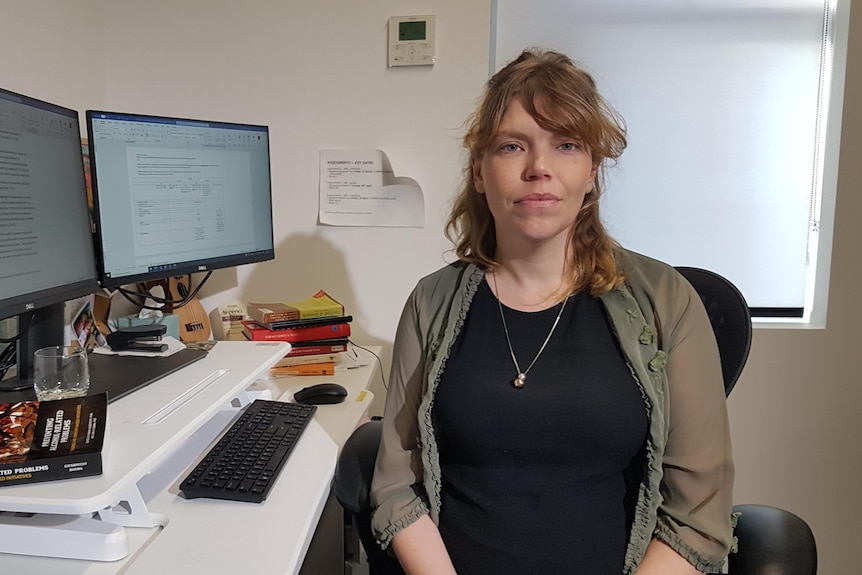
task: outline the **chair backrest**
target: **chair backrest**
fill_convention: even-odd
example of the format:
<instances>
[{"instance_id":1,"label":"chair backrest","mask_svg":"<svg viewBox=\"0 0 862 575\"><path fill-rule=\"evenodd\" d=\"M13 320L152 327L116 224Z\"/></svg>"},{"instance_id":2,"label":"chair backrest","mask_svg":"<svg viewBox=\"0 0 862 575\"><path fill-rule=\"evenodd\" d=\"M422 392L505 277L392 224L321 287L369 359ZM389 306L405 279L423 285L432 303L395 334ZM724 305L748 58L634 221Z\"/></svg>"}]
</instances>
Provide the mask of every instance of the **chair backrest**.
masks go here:
<instances>
[{"instance_id":1,"label":"chair backrest","mask_svg":"<svg viewBox=\"0 0 862 575\"><path fill-rule=\"evenodd\" d=\"M349 437L342 450L335 472L333 491L336 499L351 516L353 527L365 551L369 569L369 575L405 575L399 563L392 555L382 550L376 542L371 529L371 507L369 494L382 427L382 421L373 420L358 427Z\"/></svg>"},{"instance_id":2,"label":"chair backrest","mask_svg":"<svg viewBox=\"0 0 862 575\"><path fill-rule=\"evenodd\" d=\"M752 326L749 308L743 296L733 283L715 272L693 267L675 267L695 289L700 297L708 314L718 344L725 386L725 394L729 395L742 372L749 355L752 338Z\"/></svg>"},{"instance_id":3,"label":"chair backrest","mask_svg":"<svg viewBox=\"0 0 862 575\"><path fill-rule=\"evenodd\" d=\"M382 425L381 421L372 421L356 428L344 445L336 467L333 489L334 495L341 505L349 512L355 514L366 512L370 509L369 495L374 465L379 444Z\"/></svg>"}]
</instances>

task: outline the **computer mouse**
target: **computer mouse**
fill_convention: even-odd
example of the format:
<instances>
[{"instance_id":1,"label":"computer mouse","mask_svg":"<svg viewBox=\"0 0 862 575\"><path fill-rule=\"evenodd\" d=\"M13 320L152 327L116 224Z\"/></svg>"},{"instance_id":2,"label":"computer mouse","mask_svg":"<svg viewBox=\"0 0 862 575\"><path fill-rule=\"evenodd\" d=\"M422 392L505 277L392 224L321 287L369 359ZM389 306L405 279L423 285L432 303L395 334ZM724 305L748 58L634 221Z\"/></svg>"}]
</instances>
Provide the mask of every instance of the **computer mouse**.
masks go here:
<instances>
[{"instance_id":1,"label":"computer mouse","mask_svg":"<svg viewBox=\"0 0 862 575\"><path fill-rule=\"evenodd\" d=\"M336 404L344 401L348 393L344 387L335 383L320 383L304 388L294 393L294 399L297 403L301 403L309 405Z\"/></svg>"}]
</instances>

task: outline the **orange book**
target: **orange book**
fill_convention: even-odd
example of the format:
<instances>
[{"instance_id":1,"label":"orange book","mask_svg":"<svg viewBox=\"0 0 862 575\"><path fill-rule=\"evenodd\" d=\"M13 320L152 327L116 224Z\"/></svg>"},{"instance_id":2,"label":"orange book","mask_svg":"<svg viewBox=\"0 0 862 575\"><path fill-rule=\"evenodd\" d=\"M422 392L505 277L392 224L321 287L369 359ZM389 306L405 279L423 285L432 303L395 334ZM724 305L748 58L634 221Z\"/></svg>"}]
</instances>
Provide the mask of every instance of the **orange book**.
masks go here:
<instances>
[{"instance_id":1,"label":"orange book","mask_svg":"<svg viewBox=\"0 0 862 575\"><path fill-rule=\"evenodd\" d=\"M281 376L314 375L334 375L335 371L335 362L322 362L322 363L295 365L291 366L277 366L269 369L269 374L276 377Z\"/></svg>"},{"instance_id":2,"label":"orange book","mask_svg":"<svg viewBox=\"0 0 862 575\"><path fill-rule=\"evenodd\" d=\"M289 354L277 362L273 367L286 367L311 364L319 364L323 363L336 362L340 356L337 352L333 354L320 354L293 356Z\"/></svg>"}]
</instances>

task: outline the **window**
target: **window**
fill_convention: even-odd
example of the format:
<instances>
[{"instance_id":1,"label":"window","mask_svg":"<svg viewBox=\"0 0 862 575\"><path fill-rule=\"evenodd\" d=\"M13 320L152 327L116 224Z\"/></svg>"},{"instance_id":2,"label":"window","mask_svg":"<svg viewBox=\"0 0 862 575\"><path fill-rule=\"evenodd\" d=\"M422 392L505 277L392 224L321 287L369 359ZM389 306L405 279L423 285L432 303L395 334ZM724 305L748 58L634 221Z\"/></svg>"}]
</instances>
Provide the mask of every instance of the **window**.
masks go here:
<instances>
[{"instance_id":1,"label":"window","mask_svg":"<svg viewBox=\"0 0 862 575\"><path fill-rule=\"evenodd\" d=\"M740 288L757 317L790 317L816 323L824 321L836 176L849 0L799 0L776 2L769 0L535 0L528 2L496 0L493 13L491 66L494 71L531 45L563 51L592 72L603 94L627 120L630 146L609 173L602 214L610 231L623 245L672 264L704 267L725 275Z\"/></svg>"}]
</instances>

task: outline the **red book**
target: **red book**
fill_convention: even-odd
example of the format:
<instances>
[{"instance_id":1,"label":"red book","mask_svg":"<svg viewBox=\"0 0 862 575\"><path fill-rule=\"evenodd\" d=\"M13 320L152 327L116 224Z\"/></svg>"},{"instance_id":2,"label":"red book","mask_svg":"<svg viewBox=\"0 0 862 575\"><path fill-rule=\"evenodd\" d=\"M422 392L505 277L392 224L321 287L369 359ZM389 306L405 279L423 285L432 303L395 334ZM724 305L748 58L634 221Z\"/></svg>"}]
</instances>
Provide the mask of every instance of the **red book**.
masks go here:
<instances>
[{"instance_id":1,"label":"red book","mask_svg":"<svg viewBox=\"0 0 862 575\"><path fill-rule=\"evenodd\" d=\"M349 337L351 332L349 323L336 324L320 326L295 328L288 328L276 330L270 330L251 320L246 320L241 322L243 326L243 333L246 338L253 341L274 341L297 342Z\"/></svg>"}]
</instances>

